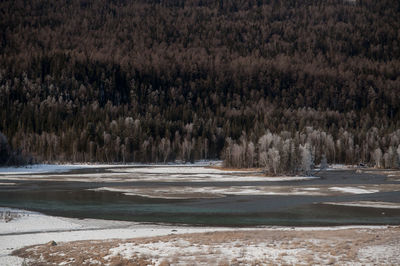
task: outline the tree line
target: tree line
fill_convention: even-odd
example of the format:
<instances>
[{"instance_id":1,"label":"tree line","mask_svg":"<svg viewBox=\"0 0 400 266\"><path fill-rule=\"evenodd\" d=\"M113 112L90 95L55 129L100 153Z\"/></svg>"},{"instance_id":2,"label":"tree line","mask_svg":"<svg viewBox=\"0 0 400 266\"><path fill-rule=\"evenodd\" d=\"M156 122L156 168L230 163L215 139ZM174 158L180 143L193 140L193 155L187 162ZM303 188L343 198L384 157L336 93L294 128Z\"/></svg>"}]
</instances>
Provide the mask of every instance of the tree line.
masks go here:
<instances>
[{"instance_id":1,"label":"tree line","mask_svg":"<svg viewBox=\"0 0 400 266\"><path fill-rule=\"evenodd\" d=\"M342 130L336 139L328 132L317 130L311 127L306 127L304 131L292 133L284 130L277 135L268 131L253 142L244 133L237 142L228 138L226 147L223 153L225 165L230 166L246 168L259 167L265 169L266 173L279 174L285 173L289 174L304 173L309 174L314 167L318 164L319 169L323 169L327 167L327 162L337 162L349 164L359 164L364 165L368 164L381 168L399 168L400 164L400 129L385 136L381 139L378 129L374 127L369 130L362 145L357 144L354 140L359 138L361 134L354 135L348 131Z\"/></svg>"},{"instance_id":2,"label":"tree line","mask_svg":"<svg viewBox=\"0 0 400 266\"><path fill-rule=\"evenodd\" d=\"M10 147L24 155L31 155L39 161L98 162L164 162L177 160L224 159L226 165L238 167L263 167L273 174L304 171L326 159L330 163L364 163L379 167L399 167L400 91L400 20L400 3L391 1L358 0L354 1L330 0L283 1L267 0L244 1L236 0L99 1L89 0L55 1L28 1L17 0L0 2L0 131L9 138Z\"/></svg>"}]
</instances>

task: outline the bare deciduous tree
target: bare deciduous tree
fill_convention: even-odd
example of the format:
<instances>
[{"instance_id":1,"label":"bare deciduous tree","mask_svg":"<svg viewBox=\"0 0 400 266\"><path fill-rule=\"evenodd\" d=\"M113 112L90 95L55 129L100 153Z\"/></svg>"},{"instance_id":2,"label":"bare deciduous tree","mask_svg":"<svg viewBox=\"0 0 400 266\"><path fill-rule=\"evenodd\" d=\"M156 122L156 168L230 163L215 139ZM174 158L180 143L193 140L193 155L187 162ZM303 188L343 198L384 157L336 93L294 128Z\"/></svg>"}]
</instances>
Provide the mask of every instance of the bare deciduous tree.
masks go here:
<instances>
[{"instance_id":1,"label":"bare deciduous tree","mask_svg":"<svg viewBox=\"0 0 400 266\"><path fill-rule=\"evenodd\" d=\"M382 154L382 152L380 148L376 148L372 154L372 157L375 163L375 167L377 168L381 168Z\"/></svg>"}]
</instances>

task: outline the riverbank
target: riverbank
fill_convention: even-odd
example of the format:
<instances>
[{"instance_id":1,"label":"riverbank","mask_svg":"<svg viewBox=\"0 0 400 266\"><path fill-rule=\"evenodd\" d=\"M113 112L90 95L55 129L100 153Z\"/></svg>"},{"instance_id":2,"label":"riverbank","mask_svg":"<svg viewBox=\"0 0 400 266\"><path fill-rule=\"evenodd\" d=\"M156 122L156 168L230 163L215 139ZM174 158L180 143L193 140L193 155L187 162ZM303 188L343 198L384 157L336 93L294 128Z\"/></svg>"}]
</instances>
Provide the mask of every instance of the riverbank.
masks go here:
<instances>
[{"instance_id":1,"label":"riverbank","mask_svg":"<svg viewBox=\"0 0 400 266\"><path fill-rule=\"evenodd\" d=\"M14 218L6 223L4 219L0 221L0 265L43 264L72 265L178 265L199 264L203 265L262 264L367 264L394 265L400 263L400 226L352 226L330 227L286 227L236 228L176 226L87 219L76 219L47 216L39 213L3 208L2 213L9 212Z\"/></svg>"},{"instance_id":2,"label":"riverbank","mask_svg":"<svg viewBox=\"0 0 400 266\"><path fill-rule=\"evenodd\" d=\"M13 266L22 264L25 260L11 254L16 250L27 246L44 244L54 240L56 243L63 242L89 240L119 239L151 237L167 235L172 233L177 234L181 234L228 230L232 230L229 228L178 226L120 221L91 219L79 219L49 216L36 212L0 207L0 265L8 265Z\"/></svg>"}]
</instances>

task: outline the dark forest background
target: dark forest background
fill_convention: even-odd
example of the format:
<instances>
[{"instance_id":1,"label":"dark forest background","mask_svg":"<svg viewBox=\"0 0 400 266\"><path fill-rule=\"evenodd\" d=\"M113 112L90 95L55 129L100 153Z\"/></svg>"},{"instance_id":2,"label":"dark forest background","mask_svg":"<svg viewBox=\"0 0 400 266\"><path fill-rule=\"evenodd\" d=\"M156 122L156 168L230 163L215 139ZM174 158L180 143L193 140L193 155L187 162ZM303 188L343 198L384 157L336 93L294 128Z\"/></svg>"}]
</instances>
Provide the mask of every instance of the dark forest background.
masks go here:
<instances>
[{"instance_id":1,"label":"dark forest background","mask_svg":"<svg viewBox=\"0 0 400 266\"><path fill-rule=\"evenodd\" d=\"M263 167L272 174L305 171L322 162L354 164L363 163L387 168L400 167L400 2L391 0L362 0L352 1L330 0L218 0L112 1L98 0L30 1L0 1L0 130L3 134L1 144L7 152L0 153L0 163L11 163L9 154L31 155L38 161L57 162L163 162L177 160L187 161L222 158L227 166L244 167Z\"/></svg>"}]
</instances>

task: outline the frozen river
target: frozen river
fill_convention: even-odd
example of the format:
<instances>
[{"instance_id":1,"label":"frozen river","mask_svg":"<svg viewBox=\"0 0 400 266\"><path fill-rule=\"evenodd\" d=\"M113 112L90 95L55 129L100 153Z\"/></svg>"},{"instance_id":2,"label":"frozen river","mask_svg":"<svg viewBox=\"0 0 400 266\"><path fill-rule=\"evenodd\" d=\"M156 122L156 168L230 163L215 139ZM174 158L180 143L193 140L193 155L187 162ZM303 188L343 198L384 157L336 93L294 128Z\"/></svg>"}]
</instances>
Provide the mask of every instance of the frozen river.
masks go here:
<instances>
[{"instance_id":1,"label":"frozen river","mask_svg":"<svg viewBox=\"0 0 400 266\"><path fill-rule=\"evenodd\" d=\"M310 177L265 177L260 172L225 171L203 166L178 166L103 166L52 168L42 171L35 169L20 169L0 172L0 206L38 211L46 214L66 217L120 220L142 222L184 224L215 226L238 226L281 225L298 226L368 224L400 224L400 181L374 171L336 170L319 172Z\"/></svg>"}]
</instances>

